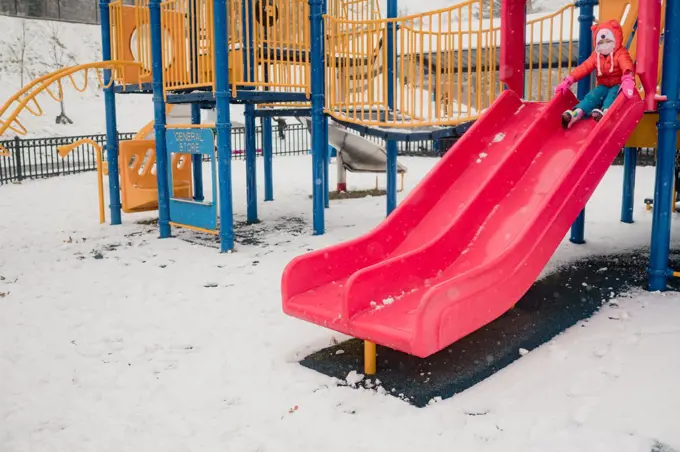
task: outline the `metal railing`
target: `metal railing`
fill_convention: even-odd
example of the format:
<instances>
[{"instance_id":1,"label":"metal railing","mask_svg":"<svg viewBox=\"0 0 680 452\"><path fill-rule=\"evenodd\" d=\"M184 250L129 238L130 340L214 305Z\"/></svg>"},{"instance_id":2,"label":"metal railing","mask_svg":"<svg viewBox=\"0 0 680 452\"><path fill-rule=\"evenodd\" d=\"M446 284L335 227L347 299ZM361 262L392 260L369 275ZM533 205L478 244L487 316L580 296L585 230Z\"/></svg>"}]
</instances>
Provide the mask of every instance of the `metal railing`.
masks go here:
<instances>
[{"instance_id":1,"label":"metal railing","mask_svg":"<svg viewBox=\"0 0 680 452\"><path fill-rule=\"evenodd\" d=\"M494 18L493 3L487 4L481 0L468 0L450 7L426 13L391 19L356 21L330 16L324 17L327 35L326 108L328 114L346 122L377 126L409 127L459 124L473 119L495 99L501 88L497 65L500 42L499 28L494 21L483 19L484 11ZM393 74L388 74L388 61L395 62ZM394 44L390 50L386 43L390 35L394 37ZM395 87L390 93L388 85Z\"/></svg>"}]
</instances>

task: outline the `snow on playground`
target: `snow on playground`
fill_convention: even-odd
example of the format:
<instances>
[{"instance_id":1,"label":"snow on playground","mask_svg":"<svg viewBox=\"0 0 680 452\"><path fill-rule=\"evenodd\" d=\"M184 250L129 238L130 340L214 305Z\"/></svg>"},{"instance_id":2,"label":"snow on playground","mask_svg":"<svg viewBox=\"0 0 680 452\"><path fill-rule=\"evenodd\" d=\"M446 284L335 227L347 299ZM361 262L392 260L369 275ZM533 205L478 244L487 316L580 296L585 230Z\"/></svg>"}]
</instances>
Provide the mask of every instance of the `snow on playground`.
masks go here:
<instances>
[{"instance_id":1,"label":"snow on playground","mask_svg":"<svg viewBox=\"0 0 680 452\"><path fill-rule=\"evenodd\" d=\"M235 451L541 451L649 451L656 440L680 450L680 294L638 292L617 300L618 307L605 307L589 321L576 326L469 390L426 408L415 408L397 398L362 389L355 389L299 365L297 361L309 353L346 338L338 333L283 315L279 288L282 269L295 255L357 236L378 224L384 217L385 197L335 201L327 212L327 235L311 236L310 156L275 158L275 203L259 203L261 224L238 229L238 252L229 255L179 238L157 240L157 227L137 223L154 217L153 213L124 216L124 226L97 225L95 173L89 173L1 187L0 208L0 452L83 451ZM640 248L649 242L651 214L645 211L641 200L652 193L654 168L637 169L635 225L618 223L622 167L612 167L592 198L587 210L587 244L579 247L564 241L548 268L590 254ZM401 158L407 167L406 192L416 185L437 159ZM235 212L241 222L245 213L245 163L234 161ZM349 174L350 188L372 188L373 176ZM263 174L258 179L261 200Z\"/></svg>"}]
</instances>

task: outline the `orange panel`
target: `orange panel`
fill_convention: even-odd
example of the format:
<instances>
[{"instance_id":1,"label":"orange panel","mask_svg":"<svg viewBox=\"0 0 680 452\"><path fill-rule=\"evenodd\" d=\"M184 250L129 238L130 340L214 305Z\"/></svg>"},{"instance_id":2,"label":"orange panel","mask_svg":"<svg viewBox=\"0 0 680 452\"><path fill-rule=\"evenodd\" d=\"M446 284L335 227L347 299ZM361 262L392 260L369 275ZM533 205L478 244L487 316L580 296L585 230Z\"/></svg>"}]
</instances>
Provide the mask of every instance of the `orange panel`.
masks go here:
<instances>
[{"instance_id":1,"label":"orange panel","mask_svg":"<svg viewBox=\"0 0 680 452\"><path fill-rule=\"evenodd\" d=\"M124 4L122 8L123 24L122 35L122 46L119 58L125 61L141 61L143 65L142 69L131 66L124 67L124 82L127 84L152 83L150 49L151 51L150 32L148 14L143 14L137 10L143 8ZM165 28L166 35L171 37L173 45L172 50L173 61L168 65L165 76L170 76L177 71L170 69L175 61L184 61L185 50L181 44L185 38L175 36L169 28ZM135 46L134 53L138 52L133 39L142 40L141 49L141 54L135 58L132 47ZM181 13L173 12L163 12L163 16L182 18ZM169 20L165 23L173 23Z\"/></svg>"},{"instance_id":2,"label":"orange panel","mask_svg":"<svg viewBox=\"0 0 680 452\"><path fill-rule=\"evenodd\" d=\"M127 213L154 210L158 209L158 198L156 172L156 163L155 140L127 140L120 142L119 160L121 189L122 210ZM172 158L173 178L174 185L172 191L175 197L192 198L192 193L191 177L192 179L191 160L175 153Z\"/></svg>"}]
</instances>

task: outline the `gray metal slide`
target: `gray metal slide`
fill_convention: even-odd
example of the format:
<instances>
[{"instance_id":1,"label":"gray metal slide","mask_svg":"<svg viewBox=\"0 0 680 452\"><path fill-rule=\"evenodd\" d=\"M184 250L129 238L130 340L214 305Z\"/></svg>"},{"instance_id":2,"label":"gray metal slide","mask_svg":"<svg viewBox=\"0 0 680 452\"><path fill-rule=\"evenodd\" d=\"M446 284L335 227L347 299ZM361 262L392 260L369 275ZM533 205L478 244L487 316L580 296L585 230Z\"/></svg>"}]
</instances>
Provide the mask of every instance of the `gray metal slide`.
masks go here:
<instances>
[{"instance_id":1,"label":"gray metal slide","mask_svg":"<svg viewBox=\"0 0 680 452\"><path fill-rule=\"evenodd\" d=\"M352 172L386 173L386 168L387 154L385 148L367 139L343 129L342 126L333 123L329 119L329 144L335 148L339 155L345 169ZM397 162L397 173L407 173L407 168L403 165ZM308 130L311 135L311 118L305 118Z\"/></svg>"}]
</instances>

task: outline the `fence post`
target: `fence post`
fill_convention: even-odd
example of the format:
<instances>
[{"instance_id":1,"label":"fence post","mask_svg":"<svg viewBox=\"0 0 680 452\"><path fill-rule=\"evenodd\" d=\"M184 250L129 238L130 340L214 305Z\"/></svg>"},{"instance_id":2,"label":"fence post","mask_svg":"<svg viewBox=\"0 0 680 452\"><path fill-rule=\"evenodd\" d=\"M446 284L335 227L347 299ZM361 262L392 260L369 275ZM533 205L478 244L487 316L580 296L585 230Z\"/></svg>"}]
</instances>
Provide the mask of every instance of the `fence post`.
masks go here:
<instances>
[{"instance_id":1,"label":"fence post","mask_svg":"<svg viewBox=\"0 0 680 452\"><path fill-rule=\"evenodd\" d=\"M21 139L17 136L14 140L14 152L16 171L16 176L18 181L22 181L23 179L22 167L21 150Z\"/></svg>"}]
</instances>

